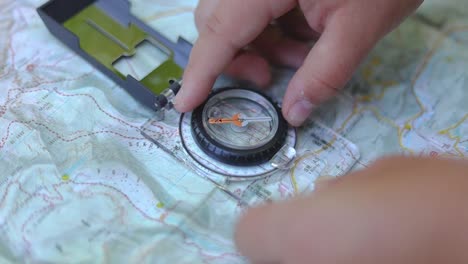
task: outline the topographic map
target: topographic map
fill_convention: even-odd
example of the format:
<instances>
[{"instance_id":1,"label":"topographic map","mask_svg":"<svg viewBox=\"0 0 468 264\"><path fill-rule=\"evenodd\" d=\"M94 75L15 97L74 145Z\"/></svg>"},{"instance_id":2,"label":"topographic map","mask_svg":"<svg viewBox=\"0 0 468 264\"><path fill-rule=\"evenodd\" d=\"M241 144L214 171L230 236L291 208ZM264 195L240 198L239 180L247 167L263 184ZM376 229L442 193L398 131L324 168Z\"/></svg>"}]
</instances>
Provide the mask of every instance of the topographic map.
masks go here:
<instances>
[{"instance_id":1,"label":"topographic map","mask_svg":"<svg viewBox=\"0 0 468 264\"><path fill-rule=\"evenodd\" d=\"M0 0L0 263L242 263L246 261L237 252L232 241L233 227L241 210L237 202L141 135L140 128L153 114L150 110L144 109L123 90L57 41L47 30L34 10L45 1L27 0ZM361 67L345 92L335 100L323 106L314 117L343 136L343 140L324 142L331 146L349 141L355 144L360 154L354 169L364 168L379 157L393 154L465 157L468 153L468 4L466 0L427 0L419 11L380 43ZM196 0L133 0L132 13L174 40L180 35L193 42L198 37L192 20ZM277 71L278 86L284 87L292 72L284 69ZM335 165L350 166L337 160ZM280 95L280 88L272 92Z\"/></svg>"}]
</instances>

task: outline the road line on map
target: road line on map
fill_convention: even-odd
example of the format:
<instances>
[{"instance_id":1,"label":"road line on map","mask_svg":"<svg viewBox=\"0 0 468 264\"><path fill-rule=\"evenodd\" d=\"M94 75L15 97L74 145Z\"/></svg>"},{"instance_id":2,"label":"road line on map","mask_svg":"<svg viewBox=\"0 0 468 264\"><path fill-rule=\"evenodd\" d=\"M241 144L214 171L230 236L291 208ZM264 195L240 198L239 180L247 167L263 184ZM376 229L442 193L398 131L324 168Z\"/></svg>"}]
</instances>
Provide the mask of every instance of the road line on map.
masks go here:
<instances>
[{"instance_id":1,"label":"road line on map","mask_svg":"<svg viewBox=\"0 0 468 264\"><path fill-rule=\"evenodd\" d=\"M460 121L448 128L440 131L439 130L439 134L443 135L447 135L450 139L455 140L454 147L454 148L458 154L462 157L466 157L465 156L464 152L461 151L458 146L459 144L465 142L460 140L463 139L459 136L456 136L452 135L450 131L451 131L457 128L463 124L468 118L468 114L466 114Z\"/></svg>"},{"instance_id":2,"label":"road line on map","mask_svg":"<svg viewBox=\"0 0 468 264\"><path fill-rule=\"evenodd\" d=\"M445 40L455 33L466 31L468 31L468 26L459 26L451 28L439 33L442 35L437 39L434 45L424 57L423 63L419 66L415 76L412 78L411 85L411 90L416 99L417 102L420 107L420 112L408 120L408 124L413 122L424 114L426 110L424 106L421 101L417 95L416 90L416 83L422 74L429 64L430 59L431 60Z\"/></svg>"}]
</instances>

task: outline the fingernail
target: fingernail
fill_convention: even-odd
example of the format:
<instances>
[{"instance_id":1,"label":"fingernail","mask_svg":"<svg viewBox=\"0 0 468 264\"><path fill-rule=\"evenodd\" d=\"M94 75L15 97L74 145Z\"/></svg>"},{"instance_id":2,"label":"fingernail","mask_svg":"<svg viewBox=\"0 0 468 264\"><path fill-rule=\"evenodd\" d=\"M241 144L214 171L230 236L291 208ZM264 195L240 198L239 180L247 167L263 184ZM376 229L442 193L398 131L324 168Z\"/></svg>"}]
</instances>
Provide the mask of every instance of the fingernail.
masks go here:
<instances>
[{"instance_id":1,"label":"fingernail","mask_svg":"<svg viewBox=\"0 0 468 264\"><path fill-rule=\"evenodd\" d=\"M287 118L289 122L292 126L300 126L308 118L312 111L315 107L312 103L306 100L302 99L302 100L296 102L290 109L287 115Z\"/></svg>"}]
</instances>

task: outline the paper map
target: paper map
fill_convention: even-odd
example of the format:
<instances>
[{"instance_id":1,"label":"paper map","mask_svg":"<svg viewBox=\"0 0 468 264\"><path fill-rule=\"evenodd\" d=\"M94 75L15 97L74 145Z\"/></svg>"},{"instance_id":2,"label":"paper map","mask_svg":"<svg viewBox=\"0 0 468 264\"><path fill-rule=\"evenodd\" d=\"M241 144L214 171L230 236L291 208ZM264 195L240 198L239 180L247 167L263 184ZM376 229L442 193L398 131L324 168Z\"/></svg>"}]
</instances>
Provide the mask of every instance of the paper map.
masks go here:
<instances>
[{"instance_id":1,"label":"paper map","mask_svg":"<svg viewBox=\"0 0 468 264\"><path fill-rule=\"evenodd\" d=\"M143 108L124 91L64 46L49 33L35 11L45 1L27 0L0 0L0 263L244 263L245 259L237 252L232 240L233 229L240 211L236 202L142 136L139 129L154 113ZM393 154L466 157L468 153L468 5L466 0L427 0L419 11L380 43L358 71L353 82L343 95L322 107L316 115L325 124L358 146L361 158L353 169L361 169L382 156ZM134 0L132 4L132 13L173 39L180 35L193 42L198 36L192 19L196 1L190 0ZM286 69L276 73L279 84L286 84L292 73Z\"/></svg>"}]
</instances>

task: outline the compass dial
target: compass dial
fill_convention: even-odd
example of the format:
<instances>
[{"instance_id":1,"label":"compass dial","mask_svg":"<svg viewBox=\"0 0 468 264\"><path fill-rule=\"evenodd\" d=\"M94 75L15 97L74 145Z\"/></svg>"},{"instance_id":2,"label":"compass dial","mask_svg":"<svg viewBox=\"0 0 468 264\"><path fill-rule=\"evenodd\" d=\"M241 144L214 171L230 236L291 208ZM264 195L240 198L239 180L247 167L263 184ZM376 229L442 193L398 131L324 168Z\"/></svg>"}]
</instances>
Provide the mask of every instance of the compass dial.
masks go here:
<instances>
[{"instance_id":1,"label":"compass dial","mask_svg":"<svg viewBox=\"0 0 468 264\"><path fill-rule=\"evenodd\" d=\"M192 112L191 121L192 133L198 146L209 156L226 164L242 166L249 166L261 164L271 159L284 144L288 133L288 125L282 116L279 108L269 99L257 91L237 88L224 88L213 93L205 103Z\"/></svg>"},{"instance_id":2,"label":"compass dial","mask_svg":"<svg viewBox=\"0 0 468 264\"><path fill-rule=\"evenodd\" d=\"M210 98L203 109L202 118L205 122L203 122L204 128L210 137L220 144L235 149L244 150L257 148L266 144L272 140L278 130L278 114L273 104L260 95L254 92L246 90L240 90L228 90L223 93L217 94ZM237 125L235 121L239 122Z\"/></svg>"}]
</instances>

